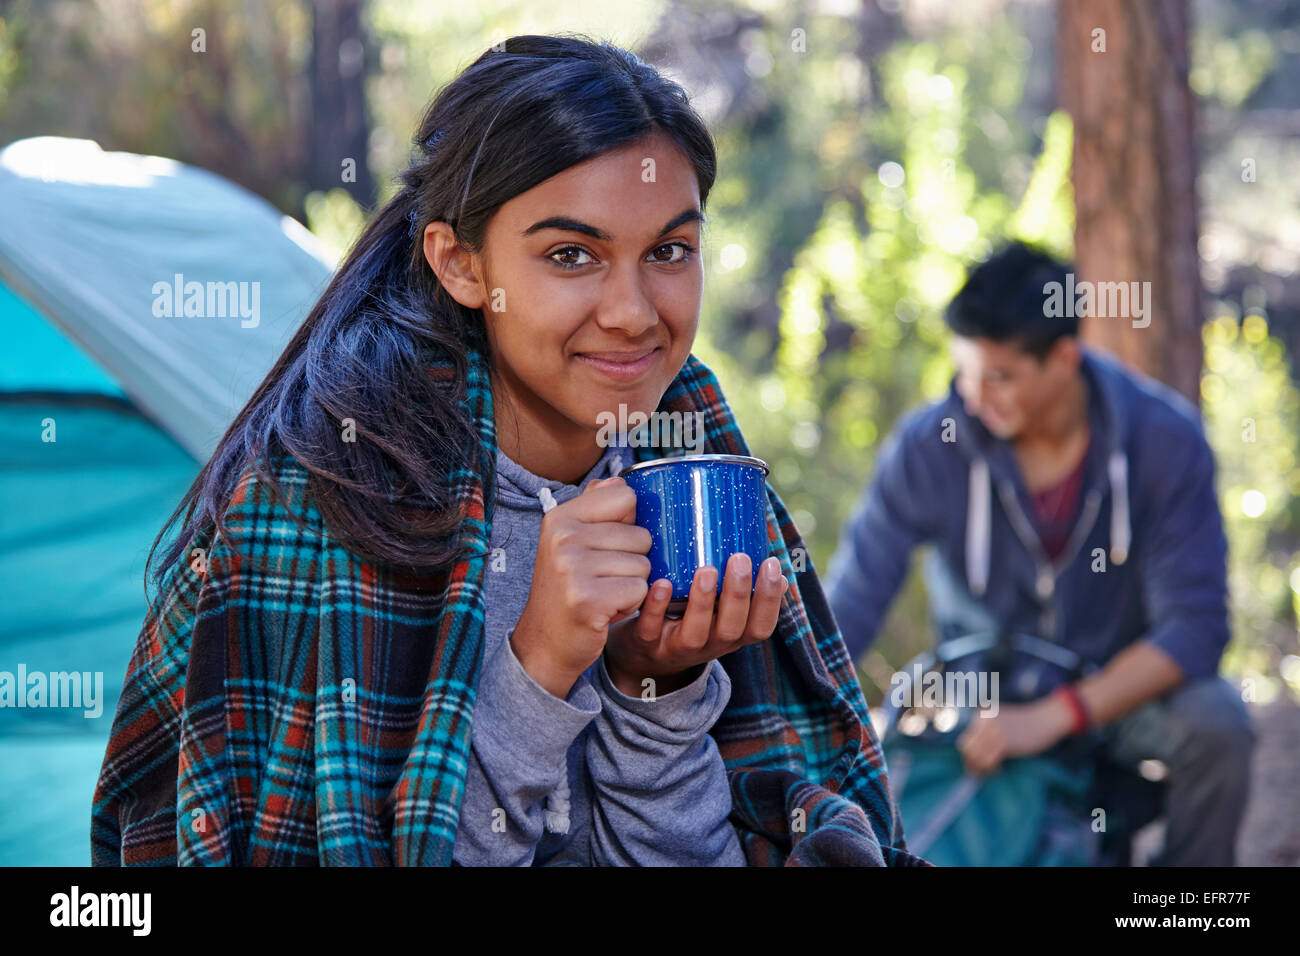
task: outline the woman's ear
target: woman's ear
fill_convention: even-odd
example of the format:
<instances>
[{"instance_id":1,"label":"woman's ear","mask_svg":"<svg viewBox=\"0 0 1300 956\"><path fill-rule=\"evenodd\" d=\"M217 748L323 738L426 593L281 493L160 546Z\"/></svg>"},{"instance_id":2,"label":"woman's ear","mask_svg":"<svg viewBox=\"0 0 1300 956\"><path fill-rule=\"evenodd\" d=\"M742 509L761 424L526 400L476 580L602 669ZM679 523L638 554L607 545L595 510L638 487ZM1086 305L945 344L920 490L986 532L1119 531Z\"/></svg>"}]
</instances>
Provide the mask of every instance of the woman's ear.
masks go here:
<instances>
[{"instance_id":1,"label":"woman's ear","mask_svg":"<svg viewBox=\"0 0 1300 956\"><path fill-rule=\"evenodd\" d=\"M451 226L444 221L432 221L425 228L423 246L425 257L441 284L457 302L470 309L481 309L487 301L483 284L476 272L473 255L458 243Z\"/></svg>"}]
</instances>

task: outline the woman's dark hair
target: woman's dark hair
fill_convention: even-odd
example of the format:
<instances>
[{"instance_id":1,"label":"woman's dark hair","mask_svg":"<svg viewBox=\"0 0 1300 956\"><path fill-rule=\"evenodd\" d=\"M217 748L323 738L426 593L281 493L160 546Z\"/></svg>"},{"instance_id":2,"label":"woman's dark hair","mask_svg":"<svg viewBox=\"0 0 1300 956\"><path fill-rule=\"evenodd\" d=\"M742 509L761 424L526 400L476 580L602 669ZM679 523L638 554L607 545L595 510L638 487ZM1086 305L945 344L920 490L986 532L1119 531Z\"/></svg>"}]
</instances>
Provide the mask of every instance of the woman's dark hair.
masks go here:
<instances>
[{"instance_id":1,"label":"woman's dark hair","mask_svg":"<svg viewBox=\"0 0 1300 956\"><path fill-rule=\"evenodd\" d=\"M442 287L423 254L423 229L429 221L446 220L465 249L481 252L489 219L503 203L576 164L660 130L673 139L695 169L702 208L716 176L714 140L681 87L624 49L577 35L522 35L484 53L436 95L415 136L416 157L401 177L403 188L373 216L316 304L235 420L153 543L145 573L146 597L153 558L164 535L184 510L184 525L153 574L158 585L201 529L214 527L228 538L222 516L245 468L250 467L281 501L286 496L259 460L287 452L309 471L309 487L328 529L341 544L365 559L435 572L457 560L455 531L464 516L449 476L467 462L479 462L490 495L495 466L464 406L470 350L489 355L482 313L458 304ZM355 422L355 441L342 441L343 418ZM451 364L454 376L432 375L433 363Z\"/></svg>"},{"instance_id":2,"label":"woman's dark hair","mask_svg":"<svg viewBox=\"0 0 1300 956\"><path fill-rule=\"evenodd\" d=\"M1064 314L1053 316L1046 307L1048 283L1056 282L1064 289L1068 266L1042 251L1017 241L1009 243L972 271L963 286L946 310L945 321L955 334L970 338L984 338L1013 344L1041 361L1061 337L1078 335L1079 320L1072 308L1059 310Z\"/></svg>"}]
</instances>

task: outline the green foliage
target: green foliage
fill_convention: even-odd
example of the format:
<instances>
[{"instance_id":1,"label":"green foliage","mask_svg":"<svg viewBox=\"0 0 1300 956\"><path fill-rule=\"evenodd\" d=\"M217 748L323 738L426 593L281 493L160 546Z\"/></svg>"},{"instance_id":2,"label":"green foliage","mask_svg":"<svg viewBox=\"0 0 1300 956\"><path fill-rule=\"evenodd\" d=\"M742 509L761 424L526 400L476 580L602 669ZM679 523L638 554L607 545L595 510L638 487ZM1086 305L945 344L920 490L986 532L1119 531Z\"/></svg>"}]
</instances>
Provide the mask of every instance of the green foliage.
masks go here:
<instances>
[{"instance_id":1,"label":"green foliage","mask_svg":"<svg viewBox=\"0 0 1300 956\"><path fill-rule=\"evenodd\" d=\"M17 26L0 15L0 108L4 107L19 71L21 60L16 41Z\"/></svg>"},{"instance_id":2,"label":"green foliage","mask_svg":"<svg viewBox=\"0 0 1300 956\"><path fill-rule=\"evenodd\" d=\"M1196 94L1230 108L1239 108L1254 93L1276 65L1278 57L1273 43L1262 29L1249 29L1236 36L1225 36L1199 32L1193 36L1193 66L1189 73L1189 84Z\"/></svg>"},{"instance_id":3,"label":"green foliage","mask_svg":"<svg viewBox=\"0 0 1300 956\"><path fill-rule=\"evenodd\" d=\"M360 235L366 223L366 211L341 187L325 192L311 192L305 198L306 225L312 233L334 252L338 263Z\"/></svg>"},{"instance_id":4,"label":"green foliage","mask_svg":"<svg viewBox=\"0 0 1300 956\"><path fill-rule=\"evenodd\" d=\"M300 182L299 97L293 95L310 53L310 10L297 0L268 0L255 4L222 4L204 0L138 3L131 0L101 0L95 3L47 3L36 0L11 0L0 5L0 145L28 135L58 135L94 139L104 148L165 156L213 170L263 196L283 210L296 212L303 190ZM201 49L196 49L195 30L203 30Z\"/></svg>"},{"instance_id":5,"label":"green foliage","mask_svg":"<svg viewBox=\"0 0 1300 956\"><path fill-rule=\"evenodd\" d=\"M663 0L632 4L613 4L599 0L571 0L561 5L541 7L526 0L479 0L473 3L424 4L401 0L367 0L366 19L375 53L375 67L368 80L368 103L375 127L370 142L369 165L376 175L380 206L401 187L392 174L407 165L415 129L436 93L495 43L511 35L573 32L635 48L638 38L644 36L663 12Z\"/></svg>"},{"instance_id":6,"label":"green foliage","mask_svg":"<svg viewBox=\"0 0 1300 956\"><path fill-rule=\"evenodd\" d=\"M849 200L836 197L826 203L817 226L796 253L780 287L780 343L770 370L745 366L727 351L702 344L695 351L717 368L754 451L772 464L772 482L787 502L820 570L825 571L842 525L871 470L877 448L899 416L915 404L944 395L952 373L941 312L964 279L969 263L986 258L1014 218L1025 236L1059 247L1073 217L1054 220L1068 200L1069 123L1055 118L1048 128L1047 148L1027 198L1033 207L1016 212L1000 185L975 174L972 153L987 167L988 137L972 129L971 77L1009 97L1019 95L1019 64L944 65L936 43L900 43L879 62L884 106L869 122L868 135L884 158L858 185L865 212L863 229ZM919 581L913 577L896 606L876 649L893 665L925 646L930 638ZM829 349L826 334L832 321L851 326L847 348ZM998 85L985 74L999 69L1012 74Z\"/></svg>"},{"instance_id":7,"label":"green foliage","mask_svg":"<svg viewBox=\"0 0 1300 956\"><path fill-rule=\"evenodd\" d=\"M1300 577L1296 573L1300 566L1292 544L1300 534L1300 394L1291 377L1281 341L1269 335L1265 316L1251 313L1239 323L1235 315L1225 311L1204 327L1205 363L1201 391L1207 437L1216 454L1221 508L1229 541L1229 583L1232 601L1233 641L1226 656L1225 670L1235 675L1255 677L1258 701L1265 702L1281 689L1275 675L1284 656L1296 653L1296 623L1300 616ZM1300 674L1291 671L1292 690L1300 693Z\"/></svg>"},{"instance_id":8,"label":"green foliage","mask_svg":"<svg viewBox=\"0 0 1300 956\"><path fill-rule=\"evenodd\" d=\"M1068 261L1073 258L1075 215L1072 186L1070 182L1073 136L1071 118L1063 111L1056 111L1048 118L1042 152L1019 208L1008 224L1008 235L1043 248L1061 260Z\"/></svg>"},{"instance_id":9,"label":"green foliage","mask_svg":"<svg viewBox=\"0 0 1300 956\"><path fill-rule=\"evenodd\" d=\"M986 256L1012 211L1005 195L980 189L961 151L961 131L967 109L964 72L955 68L939 70L937 50L928 43L895 48L882 63L886 100L893 106L882 125L900 133L896 155L859 184L866 211L867 231L858 229L851 204L837 197L827 203L815 231L797 252L780 290L780 343L772 370L734 399L753 444L773 459L775 478L787 496L816 555L829 555L853 494L869 472L871 457L891 422L920 398L936 398L945 390L950 372L941 311L963 279L967 262ZM853 327L848 349L828 350L825 330L832 319Z\"/></svg>"},{"instance_id":10,"label":"green foliage","mask_svg":"<svg viewBox=\"0 0 1300 956\"><path fill-rule=\"evenodd\" d=\"M981 96L996 88L1013 97L1018 89L1014 61L1001 67L1011 77L999 83L985 75L974 51L959 66L937 54L943 43L898 43L880 62L884 108L864 123L882 161L859 185L864 209L861 223L850 200L832 196L783 277L779 294L781 339L769 366L745 348L717 347L718 334L706 327L695 350L718 371L754 450L772 464L772 481L785 498L822 572L863 482L870 476L877 447L903 411L944 393L951 375L941 311L961 283L965 270L1004 235L1033 242L1068 260L1073 256L1072 131L1068 115L1054 112L1045 124L1040 152L1014 211L1004 183L986 172L994 145L972 127L971 77L981 77ZM1260 701L1277 693L1279 668L1300 692L1300 668L1296 663L1296 620L1300 612L1300 564L1293 555L1300 532L1300 404L1278 340L1269 337L1261 315L1247 318L1238 337L1235 318L1207 324L1203 403L1209 439L1218 459L1230 561L1233 637L1223 668L1235 676L1254 676ZM883 685L891 668L929 644L930 638L921 582L912 574L864 668L864 686ZM828 344L834 322L853 327L846 348ZM1254 420L1256 442L1243 444L1243 421ZM1250 508L1264 500L1264 512L1252 518L1241 508L1245 493ZM1003 142L1007 166L1019 155L1009 139Z\"/></svg>"}]
</instances>

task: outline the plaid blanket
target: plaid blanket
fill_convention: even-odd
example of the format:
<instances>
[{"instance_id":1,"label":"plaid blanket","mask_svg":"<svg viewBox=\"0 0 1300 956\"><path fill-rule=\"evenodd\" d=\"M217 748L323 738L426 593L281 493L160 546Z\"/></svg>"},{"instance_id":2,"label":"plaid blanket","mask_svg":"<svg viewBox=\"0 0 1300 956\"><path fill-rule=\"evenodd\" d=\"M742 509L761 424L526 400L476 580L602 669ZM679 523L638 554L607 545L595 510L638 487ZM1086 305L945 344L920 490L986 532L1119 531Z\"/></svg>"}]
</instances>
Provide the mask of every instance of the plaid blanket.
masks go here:
<instances>
[{"instance_id":1,"label":"plaid blanket","mask_svg":"<svg viewBox=\"0 0 1300 956\"><path fill-rule=\"evenodd\" d=\"M462 796L483 641L485 567L489 554L495 443L491 392L482 355L469 366L467 401L490 455L482 465L464 464L452 477L468 513L459 530L462 559L448 572L435 574L361 560L332 539L308 491L306 469L284 454L270 461L287 496L278 502L250 468L243 473L226 515L232 540L201 531L187 557L170 570L137 638L93 799L91 845L93 865L450 865ZM768 486L768 537L791 582L774 636L721 659L733 683L729 706L711 730L727 768L733 794L732 820L750 865L930 865L907 852L883 757L857 679L801 538L777 494ZM661 411L704 412L706 453L750 454L713 374L692 355L662 398ZM638 460L661 456L663 448L636 449ZM435 365L433 374L449 381L452 369Z\"/></svg>"}]
</instances>

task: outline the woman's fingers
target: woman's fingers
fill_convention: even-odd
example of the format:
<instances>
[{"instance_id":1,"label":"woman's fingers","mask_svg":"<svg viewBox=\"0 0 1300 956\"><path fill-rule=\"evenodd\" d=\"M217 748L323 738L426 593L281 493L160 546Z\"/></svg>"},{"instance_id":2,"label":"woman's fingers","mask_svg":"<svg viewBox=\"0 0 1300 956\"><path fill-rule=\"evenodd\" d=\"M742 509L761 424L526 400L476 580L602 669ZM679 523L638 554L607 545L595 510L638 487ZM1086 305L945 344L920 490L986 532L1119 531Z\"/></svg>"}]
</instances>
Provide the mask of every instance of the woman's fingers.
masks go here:
<instances>
[{"instance_id":1,"label":"woman's fingers","mask_svg":"<svg viewBox=\"0 0 1300 956\"><path fill-rule=\"evenodd\" d=\"M726 565L726 575L723 582L721 595L717 602L717 611L713 636L724 642L739 641L744 635L747 622L750 616L750 600L752 584L752 564L748 554L736 553L729 558Z\"/></svg>"},{"instance_id":2,"label":"woman's fingers","mask_svg":"<svg viewBox=\"0 0 1300 956\"><path fill-rule=\"evenodd\" d=\"M590 481L578 497L569 502L580 520L590 523L603 522L618 522L633 524L635 520L636 495L621 477L611 477Z\"/></svg>"},{"instance_id":3,"label":"woman's fingers","mask_svg":"<svg viewBox=\"0 0 1300 956\"><path fill-rule=\"evenodd\" d=\"M783 599L789 583L781 572L779 558L770 557L761 564L743 636L745 643L751 643L767 639L773 633L778 620Z\"/></svg>"},{"instance_id":4,"label":"woman's fingers","mask_svg":"<svg viewBox=\"0 0 1300 956\"><path fill-rule=\"evenodd\" d=\"M672 643L684 651L708 650L712 657L721 656L743 645L767 639L774 632L789 583L781 572L779 559L770 557L761 564L757 582L753 582L749 556L737 552L727 562L728 578L723 581L721 596L714 600L716 581L713 568L700 569L695 577L685 615ZM707 582L702 579L708 571Z\"/></svg>"},{"instance_id":5,"label":"woman's fingers","mask_svg":"<svg viewBox=\"0 0 1300 956\"><path fill-rule=\"evenodd\" d=\"M647 580L652 570L651 563L646 555L618 550L587 551L575 560L591 560L592 575L599 578L632 577Z\"/></svg>"},{"instance_id":6,"label":"woman's fingers","mask_svg":"<svg viewBox=\"0 0 1300 956\"><path fill-rule=\"evenodd\" d=\"M712 629L718 570L710 565L697 570L694 576L685 611L676 634L676 643L685 649L693 651L701 650L708 644Z\"/></svg>"},{"instance_id":7,"label":"woman's fingers","mask_svg":"<svg viewBox=\"0 0 1300 956\"><path fill-rule=\"evenodd\" d=\"M720 657L744 645L767 639L775 630L784 596L790 584L781 573L779 558L770 558L761 565L757 583L752 584L751 559L743 553L735 553L728 560L720 597L717 593L717 570L711 566L700 568L695 573L684 614L680 620L667 620L667 611L672 595L671 585L665 578L654 581L641 608L634 632L652 658L685 666Z\"/></svg>"},{"instance_id":8,"label":"woman's fingers","mask_svg":"<svg viewBox=\"0 0 1300 956\"><path fill-rule=\"evenodd\" d=\"M672 584L667 579L661 578L653 582L641 607L636 627L634 632L639 639L651 646L659 641L664 628L667 609L672 597Z\"/></svg>"},{"instance_id":9,"label":"woman's fingers","mask_svg":"<svg viewBox=\"0 0 1300 956\"><path fill-rule=\"evenodd\" d=\"M645 555L652 547L652 537L650 532L642 527L619 522L608 521L596 523L588 523L586 528L593 533L587 538L587 546L594 550L607 551L625 551Z\"/></svg>"}]
</instances>

